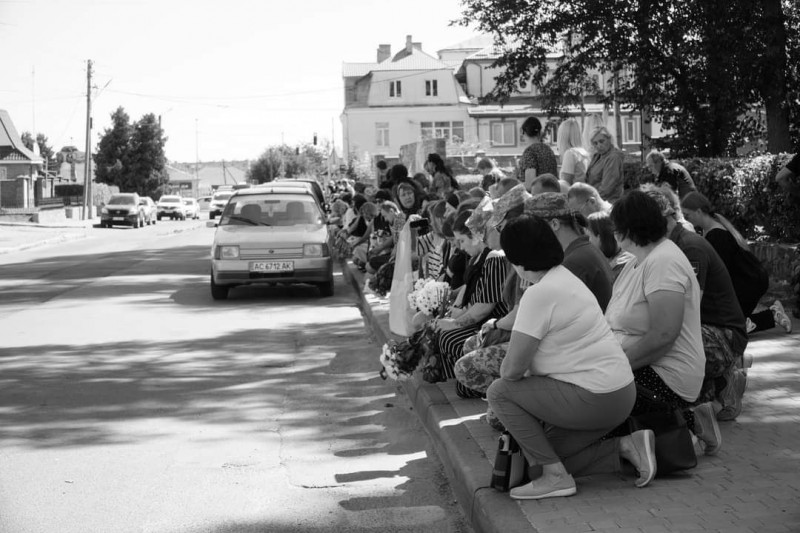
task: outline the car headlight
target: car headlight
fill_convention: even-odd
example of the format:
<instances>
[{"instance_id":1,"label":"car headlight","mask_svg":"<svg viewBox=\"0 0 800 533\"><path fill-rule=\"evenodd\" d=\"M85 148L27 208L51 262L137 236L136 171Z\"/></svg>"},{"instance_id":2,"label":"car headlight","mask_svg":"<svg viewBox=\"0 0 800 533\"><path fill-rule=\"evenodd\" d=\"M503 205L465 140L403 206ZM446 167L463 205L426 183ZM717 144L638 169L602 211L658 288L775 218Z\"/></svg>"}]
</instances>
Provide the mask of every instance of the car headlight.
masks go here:
<instances>
[{"instance_id":1,"label":"car headlight","mask_svg":"<svg viewBox=\"0 0 800 533\"><path fill-rule=\"evenodd\" d=\"M101 212L101 214L103 214L107 215L108 213L108 209L106 207L102 207Z\"/></svg>"},{"instance_id":2,"label":"car headlight","mask_svg":"<svg viewBox=\"0 0 800 533\"><path fill-rule=\"evenodd\" d=\"M217 259L239 259L239 246L218 246L215 255Z\"/></svg>"},{"instance_id":3,"label":"car headlight","mask_svg":"<svg viewBox=\"0 0 800 533\"><path fill-rule=\"evenodd\" d=\"M324 245L320 244L303 244L303 255L311 257L322 257L324 254Z\"/></svg>"}]
</instances>

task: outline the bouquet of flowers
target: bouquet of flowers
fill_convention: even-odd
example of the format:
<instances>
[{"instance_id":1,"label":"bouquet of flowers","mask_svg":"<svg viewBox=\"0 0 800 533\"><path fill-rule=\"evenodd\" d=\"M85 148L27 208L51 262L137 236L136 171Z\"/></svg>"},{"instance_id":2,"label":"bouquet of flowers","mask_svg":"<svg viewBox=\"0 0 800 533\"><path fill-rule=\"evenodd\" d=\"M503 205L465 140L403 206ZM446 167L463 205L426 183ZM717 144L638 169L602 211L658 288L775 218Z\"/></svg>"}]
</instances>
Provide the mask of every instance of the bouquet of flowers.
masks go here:
<instances>
[{"instance_id":1,"label":"bouquet of flowers","mask_svg":"<svg viewBox=\"0 0 800 533\"><path fill-rule=\"evenodd\" d=\"M374 275L368 277L366 284L367 289L373 292L380 297L385 297L390 292L391 288L394 270L394 261L390 261L383 265L382 265Z\"/></svg>"},{"instance_id":2,"label":"bouquet of flowers","mask_svg":"<svg viewBox=\"0 0 800 533\"><path fill-rule=\"evenodd\" d=\"M422 378L427 382L433 383L445 381L441 360L437 352L438 330L435 325L435 320L430 320L424 327L402 342L390 341L383 346L380 358L381 363L383 367L380 374L383 379L391 378L399 381L403 381L409 378L415 370L420 369L422 373Z\"/></svg>"},{"instance_id":3,"label":"bouquet of flowers","mask_svg":"<svg viewBox=\"0 0 800 533\"><path fill-rule=\"evenodd\" d=\"M415 282L413 291L408 296L409 303L412 308L426 315L431 318L439 318L444 315L450 296L450 287L448 283L427 278L423 278Z\"/></svg>"}]
</instances>

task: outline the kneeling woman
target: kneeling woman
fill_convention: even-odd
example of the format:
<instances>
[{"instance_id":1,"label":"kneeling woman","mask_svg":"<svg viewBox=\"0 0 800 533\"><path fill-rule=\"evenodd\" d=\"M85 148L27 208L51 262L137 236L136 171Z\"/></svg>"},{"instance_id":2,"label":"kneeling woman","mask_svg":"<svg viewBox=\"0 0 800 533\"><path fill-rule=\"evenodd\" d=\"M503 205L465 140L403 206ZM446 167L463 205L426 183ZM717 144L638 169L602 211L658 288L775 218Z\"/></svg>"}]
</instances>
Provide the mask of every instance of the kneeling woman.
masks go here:
<instances>
[{"instance_id":1,"label":"kneeling woman","mask_svg":"<svg viewBox=\"0 0 800 533\"><path fill-rule=\"evenodd\" d=\"M543 474L529 484L512 489L511 497L517 499L536 499L576 494L575 476L621 471L620 457L629 460L640 473L635 485L643 487L655 476L654 436L651 430L638 431L622 438L600 440L627 419L637 396L629 362L606 322L596 298L583 282L561 265L564 250L547 222L535 216L523 216L509 222L501 233L501 244L509 260L520 277L532 283L522 296L506 356L501 365L501 377L490 386L487 393L490 407L516 440L531 465L541 465Z\"/></svg>"}]
</instances>

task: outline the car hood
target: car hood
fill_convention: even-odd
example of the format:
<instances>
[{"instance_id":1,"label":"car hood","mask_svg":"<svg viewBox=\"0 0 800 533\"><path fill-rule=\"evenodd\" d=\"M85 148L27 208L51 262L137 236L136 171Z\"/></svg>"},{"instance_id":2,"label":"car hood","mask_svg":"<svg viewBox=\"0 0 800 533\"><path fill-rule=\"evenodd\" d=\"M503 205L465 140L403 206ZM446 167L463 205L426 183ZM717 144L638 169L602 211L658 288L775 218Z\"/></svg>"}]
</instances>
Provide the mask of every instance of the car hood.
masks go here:
<instances>
[{"instance_id":1,"label":"car hood","mask_svg":"<svg viewBox=\"0 0 800 533\"><path fill-rule=\"evenodd\" d=\"M327 225L308 224L295 226L246 226L232 225L218 226L214 238L214 242L221 245L236 244L244 245L269 243L280 244L315 243L327 243L328 235Z\"/></svg>"}]
</instances>

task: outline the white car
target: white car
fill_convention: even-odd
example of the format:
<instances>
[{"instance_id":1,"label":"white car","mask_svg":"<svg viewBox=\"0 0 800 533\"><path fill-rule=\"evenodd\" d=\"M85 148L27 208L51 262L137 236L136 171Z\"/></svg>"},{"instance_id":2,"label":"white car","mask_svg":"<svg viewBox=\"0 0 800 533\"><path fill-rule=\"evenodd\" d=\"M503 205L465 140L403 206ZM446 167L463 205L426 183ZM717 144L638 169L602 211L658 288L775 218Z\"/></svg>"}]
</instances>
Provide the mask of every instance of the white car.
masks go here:
<instances>
[{"instance_id":1,"label":"white car","mask_svg":"<svg viewBox=\"0 0 800 533\"><path fill-rule=\"evenodd\" d=\"M231 190L225 190L214 193L209 208L209 219L213 220L216 216L221 215L231 197L235 191Z\"/></svg>"},{"instance_id":2,"label":"white car","mask_svg":"<svg viewBox=\"0 0 800 533\"><path fill-rule=\"evenodd\" d=\"M199 219L199 207L198 203L195 199L191 198L183 198L184 208L184 212L185 218Z\"/></svg>"},{"instance_id":3,"label":"white car","mask_svg":"<svg viewBox=\"0 0 800 533\"><path fill-rule=\"evenodd\" d=\"M186 220L186 215L185 208L182 197L178 195L162 195L157 204L157 220L161 220L164 217L168 217L172 219L176 219Z\"/></svg>"},{"instance_id":4,"label":"white car","mask_svg":"<svg viewBox=\"0 0 800 533\"><path fill-rule=\"evenodd\" d=\"M288 283L306 283L316 285L323 297L332 296L334 291L333 261L325 215L312 192L297 188L296 187L257 187L237 191L229 200L218 223L210 221L206 225L216 228L212 246L210 285L212 297L216 300L226 299L230 288L242 285Z\"/></svg>"}]
</instances>

